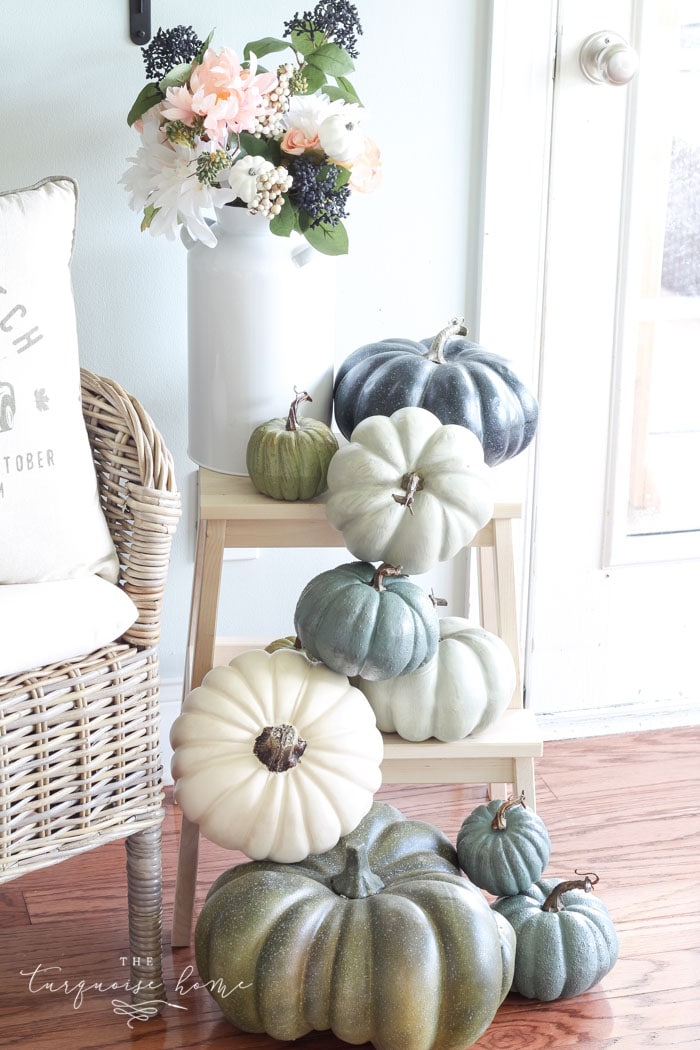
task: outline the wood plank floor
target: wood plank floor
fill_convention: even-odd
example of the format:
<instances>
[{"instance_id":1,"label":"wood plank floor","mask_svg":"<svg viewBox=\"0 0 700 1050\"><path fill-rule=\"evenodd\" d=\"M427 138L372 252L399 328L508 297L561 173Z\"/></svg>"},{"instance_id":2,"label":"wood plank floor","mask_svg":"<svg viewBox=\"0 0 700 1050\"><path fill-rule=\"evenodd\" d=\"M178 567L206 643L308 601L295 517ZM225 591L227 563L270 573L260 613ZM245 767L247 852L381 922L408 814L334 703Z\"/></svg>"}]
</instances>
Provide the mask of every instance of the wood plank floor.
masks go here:
<instances>
[{"instance_id":1,"label":"wood plank floor","mask_svg":"<svg viewBox=\"0 0 700 1050\"><path fill-rule=\"evenodd\" d=\"M549 829L554 848L546 874L569 877L576 866L600 873L597 891L613 915L622 948L617 965L601 984L580 997L551 1004L532 1003L512 994L476 1046L480 1050L598 1050L700 1046L700 729L694 728L548 743L537 768L538 808ZM127 954L123 843L117 843L0 887L0 1046L45 1050L114 1050L133 1045L142 1050L219 1047L231 1050L267 1050L279 1045L266 1037L240 1034L225 1022L205 989L197 988L191 949L165 949L165 964L170 1003L162 1017L128 1026L126 1017L114 1012L111 999L128 996L86 987L81 998L79 986L122 984L128 975L121 961ZM464 816L485 797L484 789L458 786L386 787L379 794L408 815L436 823L453 839ZM164 831L165 923L170 928L176 864L178 812L169 800ZM197 909L214 877L241 857L202 843ZM324 1034L312 1034L297 1042L301 1050L341 1050L346 1044ZM52 979L59 991L41 989Z\"/></svg>"}]
</instances>

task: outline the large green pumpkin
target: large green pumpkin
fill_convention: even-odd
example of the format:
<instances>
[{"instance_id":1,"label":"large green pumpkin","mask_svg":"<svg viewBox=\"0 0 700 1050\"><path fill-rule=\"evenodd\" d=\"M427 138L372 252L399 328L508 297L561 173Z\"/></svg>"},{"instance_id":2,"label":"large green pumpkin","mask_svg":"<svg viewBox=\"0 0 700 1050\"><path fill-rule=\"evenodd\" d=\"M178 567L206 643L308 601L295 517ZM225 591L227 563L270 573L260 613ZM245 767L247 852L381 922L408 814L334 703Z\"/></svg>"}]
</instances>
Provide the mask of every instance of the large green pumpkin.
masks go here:
<instances>
[{"instance_id":1,"label":"large green pumpkin","mask_svg":"<svg viewBox=\"0 0 700 1050\"><path fill-rule=\"evenodd\" d=\"M467 330L460 319L455 319L433 339L418 341L394 338L364 345L349 355L339 368L334 383L334 406L337 425L344 436L349 438L357 424L370 415L388 415L405 406L421 406L434 413L442 423L462 425L475 434L482 444L486 465L493 466L515 456L530 444L537 429L538 407L536 399L518 377L507 360L466 339Z\"/></svg>"},{"instance_id":2,"label":"large green pumpkin","mask_svg":"<svg viewBox=\"0 0 700 1050\"><path fill-rule=\"evenodd\" d=\"M302 646L333 670L341 674L375 680L391 678L410 673L432 658L437 650L439 631L438 616L430 597L418 586L402 576L399 567L382 565L377 569L368 562L352 562L323 572L309 582L298 599L294 619L295 628Z\"/></svg>"},{"instance_id":3,"label":"large green pumpkin","mask_svg":"<svg viewBox=\"0 0 700 1050\"><path fill-rule=\"evenodd\" d=\"M251 435L246 449L246 465L252 483L259 492L279 500L290 501L311 499L326 491L328 465L338 448L337 439L327 425L321 421L308 417L298 418L299 404L312 400L307 392L296 392L286 419L274 418L258 426Z\"/></svg>"},{"instance_id":4,"label":"large green pumpkin","mask_svg":"<svg viewBox=\"0 0 700 1050\"><path fill-rule=\"evenodd\" d=\"M461 868L475 884L494 895L512 895L524 891L540 878L550 857L551 843L545 824L535 812L526 806L524 795L504 801L496 800L477 807L462 823L457 840L458 856Z\"/></svg>"},{"instance_id":5,"label":"large green pumpkin","mask_svg":"<svg viewBox=\"0 0 700 1050\"><path fill-rule=\"evenodd\" d=\"M600 981L613 967L618 957L619 947L617 933L605 904L590 892L598 877L586 875L583 879L561 882L555 879L540 879L524 893L499 899L491 906L510 922L516 933L516 957L513 990L528 998L545 1001L571 997L583 993Z\"/></svg>"},{"instance_id":6,"label":"large green pumpkin","mask_svg":"<svg viewBox=\"0 0 700 1050\"><path fill-rule=\"evenodd\" d=\"M394 808L377 802L358 827L331 850L291 866L258 861L231 869L214 882L195 928L198 971L227 1018L241 1031L265 1033L284 1041L297 1039L312 1030L330 1030L340 1039L353 1044L371 1042L379 1050L464 1050L486 1030L510 986L515 941L509 923L496 920L483 895L457 871L455 851L441 831L424 822L408 820Z\"/></svg>"}]
</instances>

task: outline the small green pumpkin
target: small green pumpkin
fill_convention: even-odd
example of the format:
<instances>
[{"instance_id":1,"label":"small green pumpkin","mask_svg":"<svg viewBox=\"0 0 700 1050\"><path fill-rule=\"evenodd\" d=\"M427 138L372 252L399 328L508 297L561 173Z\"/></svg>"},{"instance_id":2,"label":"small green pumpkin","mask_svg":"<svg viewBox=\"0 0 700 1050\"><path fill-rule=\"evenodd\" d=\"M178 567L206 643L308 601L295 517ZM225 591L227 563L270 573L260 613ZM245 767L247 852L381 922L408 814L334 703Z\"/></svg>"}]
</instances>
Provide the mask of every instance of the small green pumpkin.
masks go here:
<instances>
[{"instance_id":1,"label":"small green pumpkin","mask_svg":"<svg viewBox=\"0 0 700 1050\"><path fill-rule=\"evenodd\" d=\"M274 418L256 428L249 439L246 454L247 469L253 484L259 492L278 500L291 501L312 499L325 491L329 464L338 447L337 440L328 426L321 421L308 417L299 418L299 405L313 399L304 391L295 391L295 396L286 419Z\"/></svg>"},{"instance_id":2,"label":"small green pumpkin","mask_svg":"<svg viewBox=\"0 0 700 1050\"><path fill-rule=\"evenodd\" d=\"M510 925L490 909L482 894L457 871L455 850L440 830L422 821L408 820L391 806L376 803L357 828L327 852L288 866L265 862L240 865L224 873L212 887L198 919L195 938L198 972L229 1021L244 1032L264 1032L281 1041L296 1040L310 1031L332 1031L337 1038L352 1044L372 1043L378 1050L465 1050L487 1029L511 984L515 940Z\"/></svg>"},{"instance_id":3,"label":"small green pumpkin","mask_svg":"<svg viewBox=\"0 0 700 1050\"><path fill-rule=\"evenodd\" d=\"M400 567L383 564L377 568L366 562L352 562L323 572L308 583L299 597L294 616L295 629L303 647L313 653L332 670L349 677L358 675L371 680L386 679L410 673L432 658L437 650L439 631L437 612L428 594L402 575Z\"/></svg>"},{"instance_id":4,"label":"small green pumpkin","mask_svg":"<svg viewBox=\"0 0 700 1050\"><path fill-rule=\"evenodd\" d=\"M555 879L542 879L529 888L526 893L500 898L491 906L509 921L516 933L516 956L513 990L528 998L545 1001L572 997L587 991L602 979L614 967L619 951L618 937L610 915L603 902L590 893L599 876L590 874L582 879L562 882Z\"/></svg>"},{"instance_id":5,"label":"small green pumpkin","mask_svg":"<svg viewBox=\"0 0 700 1050\"><path fill-rule=\"evenodd\" d=\"M462 823L457 840L458 855L461 868L475 884L488 892L499 896L512 895L524 891L539 879L547 864L551 850L551 842L543 820L531 809L526 807L524 793L505 802L498 800L477 807Z\"/></svg>"}]
</instances>

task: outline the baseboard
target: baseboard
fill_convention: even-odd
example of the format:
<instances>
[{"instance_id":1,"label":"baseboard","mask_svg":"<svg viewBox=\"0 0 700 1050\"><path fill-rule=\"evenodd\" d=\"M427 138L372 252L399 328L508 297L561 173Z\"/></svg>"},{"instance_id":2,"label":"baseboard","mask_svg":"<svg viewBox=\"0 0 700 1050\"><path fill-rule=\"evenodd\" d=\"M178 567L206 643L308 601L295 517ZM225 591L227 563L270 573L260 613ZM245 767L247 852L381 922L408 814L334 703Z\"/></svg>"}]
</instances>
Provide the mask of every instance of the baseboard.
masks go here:
<instances>
[{"instance_id":1,"label":"baseboard","mask_svg":"<svg viewBox=\"0 0 700 1050\"><path fill-rule=\"evenodd\" d=\"M626 733L693 726L700 724L700 704L689 701L662 701L637 704L623 704L605 708L552 712L536 712L536 718L544 740L575 739ZM182 680L169 679L161 682L161 737L166 783L171 784L170 763L172 752L169 743L170 727L180 711L182 692Z\"/></svg>"}]
</instances>

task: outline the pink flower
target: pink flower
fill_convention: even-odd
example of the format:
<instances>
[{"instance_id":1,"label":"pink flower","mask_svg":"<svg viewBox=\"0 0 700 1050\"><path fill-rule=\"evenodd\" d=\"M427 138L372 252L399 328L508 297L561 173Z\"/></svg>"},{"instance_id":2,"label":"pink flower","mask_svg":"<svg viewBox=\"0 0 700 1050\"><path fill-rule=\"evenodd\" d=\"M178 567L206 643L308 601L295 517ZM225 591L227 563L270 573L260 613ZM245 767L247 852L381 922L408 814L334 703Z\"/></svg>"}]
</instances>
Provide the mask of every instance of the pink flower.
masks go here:
<instances>
[{"instance_id":1,"label":"pink flower","mask_svg":"<svg viewBox=\"0 0 700 1050\"><path fill-rule=\"evenodd\" d=\"M233 49L224 46L219 53L209 47L201 64L195 65L190 78L189 87L172 87L167 89L166 96L168 107L163 112L167 120L180 120L190 127L196 117L201 117L207 139L225 148L230 134L254 130L256 117L265 107L263 96L277 85L276 73L256 74L257 59L251 54L250 68L243 70Z\"/></svg>"},{"instance_id":2,"label":"pink flower","mask_svg":"<svg viewBox=\"0 0 700 1050\"><path fill-rule=\"evenodd\" d=\"M350 188L365 193L372 192L381 186L382 178L380 152L374 140L366 135L363 151L351 165L351 176L349 182Z\"/></svg>"},{"instance_id":3,"label":"pink flower","mask_svg":"<svg viewBox=\"0 0 700 1050\"><path fill-rule=\"evenodd\" d=\"M284 134L280 142L281 150L289 154L298 155L302 154L307 150L316 150L320 149L320 145L318 134L312 134L310 138L301 128L290 128Z\"/></svg>"}]
</instances>

